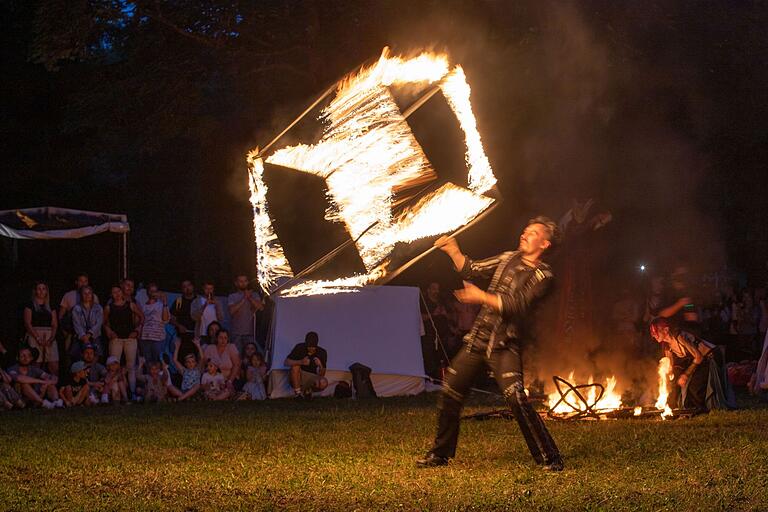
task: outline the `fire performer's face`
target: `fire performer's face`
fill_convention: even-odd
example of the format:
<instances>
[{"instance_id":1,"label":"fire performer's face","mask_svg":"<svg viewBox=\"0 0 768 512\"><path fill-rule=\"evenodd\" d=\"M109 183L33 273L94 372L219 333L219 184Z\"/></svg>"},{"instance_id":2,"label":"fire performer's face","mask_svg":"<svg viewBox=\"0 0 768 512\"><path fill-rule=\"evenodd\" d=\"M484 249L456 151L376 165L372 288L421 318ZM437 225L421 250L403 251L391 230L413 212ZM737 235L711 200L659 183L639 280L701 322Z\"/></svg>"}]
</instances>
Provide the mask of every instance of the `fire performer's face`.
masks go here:
<instances>
[{"instance_id":1,"label":"fire performer's face","mask_svg":"<svg viewBox=\"0 0 768 512\"><path fill-rule=\"evenodd\" d=\"M670 334L669 327L653 325L653 323L650 328L650 333L653 339L659 343L669 340Z\"/></svg>"},{"instance_id":2,"label":"fire performer's face","mask_svg":"<svg viewBox=\"0 0 768 512\"><path fill-rule=\"evenodd\" d=\"M549 247L551 243L546 232L546 227L542 224L535 223L527 226L524 230L520 237L518 250L525 256L532 257L537 257Z\"/></svg>"}]
</instances>

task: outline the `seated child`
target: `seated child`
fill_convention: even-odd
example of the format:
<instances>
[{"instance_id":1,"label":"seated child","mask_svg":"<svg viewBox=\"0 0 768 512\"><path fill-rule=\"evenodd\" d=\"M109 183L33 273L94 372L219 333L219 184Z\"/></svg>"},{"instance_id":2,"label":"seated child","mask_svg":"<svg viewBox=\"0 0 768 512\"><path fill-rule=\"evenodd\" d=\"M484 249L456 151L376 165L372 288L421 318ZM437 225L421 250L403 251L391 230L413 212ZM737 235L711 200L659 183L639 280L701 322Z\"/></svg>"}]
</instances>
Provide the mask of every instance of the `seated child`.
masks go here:
<instances>
[{"instance_id":1,"label":"seated child","mask_svg":"<svg viewBox=\"0 0 768 512\"><path fill-rule=\"evenodd\" d=\"M224 378L215 362L209 360L207 364L207 370L201 379L201 385L206 399L216 401L229 399L232 390L226 385L226 379Z\"/></svg>"},{"instance_id":2,"label":"seated child","mask_svg":"<svg viewBox=\"0 0 768 512\"><path fill-rule=\"evenodd\" d=\"M193 340L198 355L189 352L184 358L184 362L179 361L179 350L182 343L177 339L174 352L173 361L176 368L182 376L181 387L179 390L169 382L167 388L170 395L180 401L194 398L198 393L201 387L201 377L203 356L198 338Z\"/></svg>"},{"instance_id":3,"label":"seated child","mask_svg":"<svg viewBox=\"0 0 768 512\"><path fill-rule=\"evenodd\" d=\"M91 405L99 402L90 393L90 388L88 378L88 367L84 361L78 361L72 364L70 372L72 377L70 384L61 388L61 397L67 407L79 405Z\"/></svg>"},{"instance_id":4,"label":"seated child","mask_svg":"<svg viewBox=\"0 0 768 512\"><path fill-rule=\"evenodd\" d=\"M251 354L246 371L246 382L242 389L247 393L251 400L266 400L266 394L264 382L267 372L267 368L263 358L260 353L256 352Z\"/></svg>"},{"instance_id":5,"label":"seated child","mask_svg":"<svg viewBox=\"0 0 768 512\"><path fill-rule=\"evenodd\" d=\"M120 364L120 360L114 356L109 356L106 361L107 371L104 384L104 392L107 393L112 402L126 403L128 400L126 373Z\"/></svg>"},{"instance_id":6,"label":"seated child","mask_svg":"<svg viewBox=\"0 0 768 512\"><path fill-rule=\"evenodd\" d=\"M168 396L169 375L166 367L159 362L151 362L149 365L149 371L146 375L143 371L145 361L143 357L140 359L138 379L143 385L143 395L145 403L156 402L162 402L167 400Z\"/></svg>"}]
</instances>

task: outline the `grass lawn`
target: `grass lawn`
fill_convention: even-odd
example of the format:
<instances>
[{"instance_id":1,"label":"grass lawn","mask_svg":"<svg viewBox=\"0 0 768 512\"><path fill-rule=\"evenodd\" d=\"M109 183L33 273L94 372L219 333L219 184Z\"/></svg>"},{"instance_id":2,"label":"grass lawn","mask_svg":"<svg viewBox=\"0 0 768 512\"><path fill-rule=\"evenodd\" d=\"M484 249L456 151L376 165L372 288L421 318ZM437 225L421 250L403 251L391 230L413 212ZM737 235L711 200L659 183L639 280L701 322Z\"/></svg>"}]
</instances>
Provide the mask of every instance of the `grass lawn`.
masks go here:
<instances>
[{"instance_id":1,"label":"grass lawn","mask_svg":"<svg viewBox=\"0 0 768 512\"><path fill-rule=\"evenodd\" d=\"M501 419L464 422L457 459L445 468L417 469L412 461L427 450L434 433L435 395L364 402L328 399L299 403L287 400L259 403L199 403L128 406L58 411L28 411L0 414L0 510L124 509L169 510L390 510L506 510L510 509L589 510L768 510L768 408L712 414L688 420L665 421L633 420L570 423L547 422L565 457L566 471L549 475L535 468L514 423ZM468 409L469 413L483 409L476 404Z\"/></svg>"}]
</instances>

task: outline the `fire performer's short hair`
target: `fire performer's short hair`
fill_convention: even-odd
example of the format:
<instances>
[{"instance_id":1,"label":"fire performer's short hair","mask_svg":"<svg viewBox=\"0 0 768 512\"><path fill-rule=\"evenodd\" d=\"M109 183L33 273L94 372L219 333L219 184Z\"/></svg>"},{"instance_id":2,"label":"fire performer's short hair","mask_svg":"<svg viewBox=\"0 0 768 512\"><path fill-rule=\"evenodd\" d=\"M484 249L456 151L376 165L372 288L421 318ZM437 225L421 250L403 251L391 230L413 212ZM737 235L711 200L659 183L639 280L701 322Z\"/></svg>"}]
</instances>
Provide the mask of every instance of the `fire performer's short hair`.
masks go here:
<instances>
[{"instance_id":1,"label":"fire performer's short hair","mask_svg":"<svg viewBox=\"0 0 768 512\"><path fill-rule=\"evenodd\" d=\"M561 234L557 224L551 218L544 216L536 216L528 221L527 226L534 224L540 224L544 226L547 237L553 247L557 246L561 240Z\"/></svg>"}]
</instances>

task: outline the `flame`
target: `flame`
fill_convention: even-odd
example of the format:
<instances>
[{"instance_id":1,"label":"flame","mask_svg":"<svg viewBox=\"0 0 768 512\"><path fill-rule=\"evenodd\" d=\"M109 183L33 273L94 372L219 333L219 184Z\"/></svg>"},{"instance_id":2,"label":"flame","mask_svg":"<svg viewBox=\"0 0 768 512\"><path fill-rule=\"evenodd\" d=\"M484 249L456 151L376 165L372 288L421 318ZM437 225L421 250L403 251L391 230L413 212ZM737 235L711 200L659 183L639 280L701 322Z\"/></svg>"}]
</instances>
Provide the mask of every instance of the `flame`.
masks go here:
<instances>
[{"instance_id":1,"label":"flame","mask_svg":"<svg viewBox=\"0 0 768 512\"><path fill-rule=\"evenodd\" d=\"M665 419L673 414L672 411L667 402L669 391L667 383L675 378L673 377L671 361L668 357L662 357L659 362L658 372L659 380L659 389L658 398L656 402L655 407L660 410L662 419Z\"/></svg>"},{"instance_id":2,"label":"flame","mask_svg":"<svg viewBox=\"0 0 768 512\"><path fill-rule=\"evenodd\" d=\"M267 188L262 178L264 168L262 159L257 157L257 150L250 152L247 159L250 171L249 176L250 200L253 210L254 237L257 248L257 273L259 281L264 286L268 288L273 286L279 277L293 277L291 270L282 248L273 230L267 210L266 199Z\"/></svg>"},{"instance_id":3,"label":"flame","mask_svg":"<svg viewBox=\"0 0 768 512\"><path fill-rule=\"evenodd\" d=\"M596 386L588 388L586 398L588 404L595 404L592 409L596 411L605 412L621 408L621 395L616 392L617 379L612 376L606 379L604 386L604 394L596 404L598 390ZM561 397L559 393L555 390L548 397L550 410L555 413L560 414L566 414L586 410L586 405L572 392L567 394L565 400L557 404ZM571 371L568 377L567 381L573 384L575 371ZM595 383L591 374L588 380L588 384Z\"/></svg>"},{"instance_id":4,"label":"flame","mask_svg":"<svg viewBox=\"0 0 768 512\"><path fill-rule=\"evenodd\" d=\"M347 278L332 280L321 280L307 281L293 286L281 292L280 295L284 297L294 297L306 295L318 295L344 293L354 293L358 291L359 287L363 286L371 281L371 277L367 275L360 275Z\"/></svg>"},{"instance_id":5,"label":"flame","mask_svg":"<svg viewBox=\"0 0 768 512\"><path fill-rule=\"evenodd\" d=\"M450 107L457 117L461 127L465 134L467 147L465 156L469 171L469 177L468 184L470 189L478 193L483 193L490 189L497 181L491 169L490 164L483 148L480 135L477 129L476 119L473 113L470 100L470 88L467 82L463 69L459 66L446 78L441 87Z\"/></svg>"},{"instance_id":6,"label":"flame","mask_svg":"<svg viewBox=\"0 0 768 512\"><path fill-rule=\"evenodd\" d=\"M497 182L484 151L470 102L470 89L461 66L451 69L446 55L423 53L413 58L392 57L386 47L376 63L342 80L332 101L321 112L320 119L325 125L321 139L313 145L303 144L280 149L263 159L255 151L249 154L251 198L254 212L254 229L257 248L259 280L268 291L280 277L291 277L293 273L271 225L266 205L266 186L263 181L264 162L318 175L326 180L331 207L326 213L326 220L344 223L364 263L367 274L326 281L307 281L284 291L284 295L343 292L370 283L382 275L379 269L396 244L451 232L468 223L493 203L493 199L482 195ZM394 193L435 179L435 174L387 86L414 83L423 87L438 83L465 134L468 189L448 184L421 199L418 204L396 217L392 214Z\"/></svg>"},{"instance_id":7,"label":"flame","mask_svg":"<svg viewBox=\"0 0 768 512\"><path fill-rule=\"evenodd\" d=\"M643 407L641 406L636 406L633 411L633 415L635 416L639 416L641 415L643 411Z\"/></svg>"}]
</instances>

